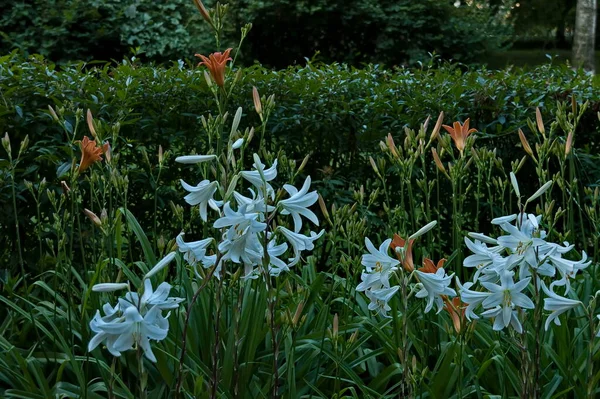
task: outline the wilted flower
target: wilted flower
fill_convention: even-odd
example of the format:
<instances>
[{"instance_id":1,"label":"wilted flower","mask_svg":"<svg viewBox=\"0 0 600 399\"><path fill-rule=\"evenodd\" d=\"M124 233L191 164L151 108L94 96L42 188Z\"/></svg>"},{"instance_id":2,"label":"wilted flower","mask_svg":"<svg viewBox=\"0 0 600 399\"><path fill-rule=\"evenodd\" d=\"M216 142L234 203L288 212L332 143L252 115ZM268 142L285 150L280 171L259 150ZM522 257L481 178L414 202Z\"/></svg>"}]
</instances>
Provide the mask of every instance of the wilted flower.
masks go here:
<instances>
[{"instance_id":1,"label":"wilted flower","mask_svg":"<svg viewBox=\"0 0 600 399\"><path fill-rule=\"evenodd\" d=\"M227 62L233 60L229 55L232 49L233 48L229 48L222 53L220 52L216 52L208 56L208 58L203 55L199 54L195 54L195 56L201 58L203 61L198 64L201 65L203 64L208 68L213 79L218 86L222 87L224 86L225 70Z\"/></svg>"}]
</instances>

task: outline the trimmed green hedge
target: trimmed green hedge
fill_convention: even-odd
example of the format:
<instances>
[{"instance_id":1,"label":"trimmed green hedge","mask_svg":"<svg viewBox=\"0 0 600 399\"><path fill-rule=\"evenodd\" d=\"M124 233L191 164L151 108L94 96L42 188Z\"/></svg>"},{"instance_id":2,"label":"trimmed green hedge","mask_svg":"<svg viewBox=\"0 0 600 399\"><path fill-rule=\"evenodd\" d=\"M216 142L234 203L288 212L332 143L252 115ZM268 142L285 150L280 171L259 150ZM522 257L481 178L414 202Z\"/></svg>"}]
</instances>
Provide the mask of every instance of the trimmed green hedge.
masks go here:
<instances>
[{"instance_id":1,"label":"trimmed green hedge","mask_svg":"<svg viewBox=\"0 0 600 399\"><path fill-rule=\"evenodd\" d=\"M430 114L434 121L440 111L446 112L445 123L471 117L471 125L479 130L478 141L490 148L496 148L507 162L516 158L514 151L519 142L516 130L521 127L529 134L525 120L534 117L537 106L550 121L558 101L567 100L574 94L580 103L589 100L590 105L578 128L577 147L588 154L597 154L600 149L597 113L600 108L600 86L589 76L564 67L542 66L530 71L513 70L492 72L484 69L464 71L452 66L419 70L384 70L374 65L359 69L333 64L329 65L295 67L275 72L258 66L246 69L230 103L232 113L238 105L243 107L244 113L241 126L259 126L258 118L253 109L251 88L254 84L263 95L275 94L276 106L269 122L266 145L273 150L283 147L289 157L299 161L308 153L312 154L305 172L311 175L326 199L342 203L352 201L352 185L374 177L367 158L370 153L379 152L378 142L389 133L402 140L405 125L416 129ZM28 134L31 143L20 173L25 179L36 182L44 178L55 187L60 187L57 171L61 164L69 161L63 132L48 113L48 105L58 108L74 125L77 109L91 110L95 117L109 125L120 124L118 147L122 165L127 165L136 216L141 220L153 209L153 187L149 186L148 168L143 161L142 149L155 158L159 145L176 155L203 152L204 135L199 117L216 112L201 69L178 63L168 68L141 65L127 61L117 65L83 63L60 68L40 57L24 60L15 53L0 58L0 133L8 132L14 147ZM168 201L182 202L178 180L183 173L171 160L163 173L158 191L160 208L168 208ZM0 179L1 226L4 231L13 225L8 177L3 174ZM25 232L36 210L22 181L18 185L20 217ZM166 211L161 216L166 238L177 234ZM600 171L588 167L587 176L590 182L600 181ZM10 254L13 239L3 246L4 236L0 244Z\"/></svg>"}]
</instances>

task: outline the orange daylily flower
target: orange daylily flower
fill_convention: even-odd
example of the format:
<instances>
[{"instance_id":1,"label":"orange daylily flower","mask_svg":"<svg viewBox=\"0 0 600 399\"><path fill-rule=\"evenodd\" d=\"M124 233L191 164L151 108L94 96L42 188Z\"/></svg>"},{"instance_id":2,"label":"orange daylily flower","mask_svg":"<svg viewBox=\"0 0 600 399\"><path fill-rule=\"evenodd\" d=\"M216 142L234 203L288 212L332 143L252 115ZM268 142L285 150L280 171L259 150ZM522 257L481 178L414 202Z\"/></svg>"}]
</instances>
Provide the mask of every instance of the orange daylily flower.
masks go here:
<instances>
[{"instance_id":1,"label":"orange daylily flower","mask_svg":"<svg viewBox=\"0 0 600 399\"><path fill-rule=\"evenodd\" d=\"M452 320L454 328L457 333L460 333L462 325L464 324L465 312L465 307L460 298L461 297L456 296L451 301L446 297L444 297L444 308L449 314Z\"/></svg>"},{"instance_id":2,"label":"orange daylily flower","mask_svg":"<svg viewBox=\"0 0 600 399\"><path fill-rule=\"evenodd\" d=\"M437 270L443 267L446 261L446 259L441 259L436 265L432 260L428 258L424 258L423 262L423 266L420 268L418 270L424 273L431 273L436 274Z\"/></svg>"},{"instance_id":3,"label":"orange daylily flower","mask_svg":"<svg viewBox=\"0 0 600 399\"><path fill-rule=\"evenodd\" d=\"M95 141L90 139L86 136L84 136L83 140L79 141L80 148L82 153L80 162L79 167L79 172L83 172L88 168L94 163L102 160L102 155L103 153L107 154L107 158L109 155L110 147L109 143L105 143L102 147L99 147Z\"/></svg>"},{"instance_id":4,"label":"orange daylily flower","mask_svg":"<svg viewBox=\"0 0 600 399\"><path fill-rule=\"evenodd\" d=\"M221 52L217 52L210 54L208 58L203 55L199 54L195 54L195 56L200 58L203 60L197 65L199 66L204 64L209 70L211 75L215 82L218 86L222 87L224 86L225 70L227 62L233 60L229 55L232 49L233 48L229 48L222 53Z\"/></svg>"},{"instance_id":5,"label":"orange daylily flower","mask_svg":"<svg viewBox=\"0 0 600 399\"><path fill-rule=\"evenodd\" d=\"M409 240L405 253L402 252L406 245L406 240L401 237L397 234L394 234L390 247L397 257L401 262L403 266L404 270L410 273L414 270L414 266L412 252L412 247L414 240Z\"/></svg>"},{"instance_id":6,"label":"orange daylily flower","mask_svg":"<svg viewBox=\"0 0 600 399\"><path fill-rule=\"evenodd\" d=\"M468 118L462 126L459 122L454 122L452 127L446 125L442 125L445 129L451 136L457 148L460 152L462 157L464 149L466 145L466 140L469 135L477 130L473 128L469 129L470 118Z\"/></svg>"}]
</instances>

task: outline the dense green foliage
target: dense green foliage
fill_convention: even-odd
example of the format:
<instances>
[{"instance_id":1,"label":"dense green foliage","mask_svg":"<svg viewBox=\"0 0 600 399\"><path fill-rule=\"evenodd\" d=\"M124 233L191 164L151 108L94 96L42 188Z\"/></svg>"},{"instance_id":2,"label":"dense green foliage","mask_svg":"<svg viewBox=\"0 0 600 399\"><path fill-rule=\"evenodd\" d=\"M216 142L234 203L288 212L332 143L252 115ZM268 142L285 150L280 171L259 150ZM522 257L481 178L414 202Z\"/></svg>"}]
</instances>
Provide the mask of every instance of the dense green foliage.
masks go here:
<instances>
[{"instance_id":1,"label":"dense green foliage","mask_svg":"<svg viewBox=\"0 0 600 399\"><path fill-rule=\"evenodd\" d=\"M85 60L98 59L102 60L121 59L132 48L150 58L164 60L186 58L195 52L208 50L211 38L210 33L206 31L192 2L188 0L177 0L165 2L130 0L126 1L116 0L101 1L95 0L61 0L20 2L9 0L1 0L0 7L3 11L0 17L0 53L6 53L15 48L30 54L41 54L55 61Z\"/></svg>"},{"instance_id":2,"label":"dense green foliage","mask_svg":"<svg viewBox=\"0 0 600 399\"><path fill-rule=\"evenodd\" d=\"M284 67L296 63L303 64L305 58L311 58L319 51L318 59L326 62L369 63L384 63L388 65L410 64L425 61L433 51L445 58L467 63L477 63L488 50L498 50L508 39L511 29L503 18L507 10L501 8L455 7L448 1L429 0L424 2L375 0L350 2L317 0L308 2L235 0L229 3L235 21L224 34L224 46L238 40L240 28L249 20L256 27L248 37L242 58L248 63L258 60L266 65ZM150 60L165 61L190 58L195 52L210 52L211 35L201 20L191 0L160 2L146 0L108 1L86 0L62 0L23 2L1 0L0 7L3 11L0 21L0 54L17 48L30 54L39 53L55 61L121 59L132 48ZM206 1L208 7L215 4L211 1Z\"/></svg>"},{"instance_id":3,"label":"dense green foliage","mask_svg":"<svg viewBox=\"0 0 600 399\"><path fill-rule=\"evenodd\" d=\"M377 143L389 133L402 139L404 126L418 127L428 115L435 117L441 111L446 112L446 120L465 120L468 116L479 131L478 143L497 149L499 158L512 160L518 140L516 130L521 127L527 132L526 121L538 105L546 116L554 114L557 101L567 101L574 94L579 102L591 101L579 124L577 141L585 174L580 178L589 183L600 181L600 174L595 163L586 159L585 154L597 154L600 149L596 114L600 108L600 97L597 84L588 76L560 67L543 66L530 72L474 70L463 72L456 68L391 71L372 66L365 69L352 69L339 65L316 67L309 65L276 72L256 67L244 70L240 87L233 95L233 104L242 106L249 125L259 125L258 117L252 111L251 85L256 85L261 93L274 94L277 102L267 132L268 149L284 148L290 158L299 161L309 152L312 158L306 170L317 182L324 197L346 203L352 202L352 189L372 175L366 157L379 149ZM159 146L176 155L194 149L200 154L205 145L198 118L204 114L215 111L201 71L178 64L166 69L127 62L117 66L104 65L94 66L81 64L60 68L39 57L26 62L16 55L2 57L0 65L0 90L3 100L0 104L0 132L10 132L11 137L18 141L29 135L30 147L23 165L24 178L31 180L45 178L53 187L59 187L61 166L69 162L63 134L48 112L48 105L55 106L73 127L76 123L78 110L80 124L83 119L82 112L90 109L96 118L111 126L118 125L121 162L128 166L131 192L144 192L148 185L150 171L143 154L156 154ZM162 232L167 237L176 233L169 221L169 200L178 201L179 195L175 187L180 176L180 168L172 167L163 171L158 196L158 207L164 210ZM20 222L29 227L33 225L34 208L31 204L25 186L21 183L18 189L20 197ZM153 212L153 198L141 195L130 198L141 220ZM15 259L14 240L5 234L2 238L2 260ZM2 211L0 223L5 229L14 223L10 212ZM26 228L25 242L37 241L32 229ZM2 203L8 205L9 191L3 191ZM39 255L32 251L27 254L34 260Z\"/></svg>"},{"instance_id":4,"label":"dense green foliage","mask_svg":"<svg viewBox=\"0 0 600 399\"><path fill-rule=\"evenodd\" d=\"M356 69L337 64L297 67L275 72L261 67L228 70L225 92L229 116L219 131L219 111L201 69L178 62L168 68L147 66L128 60L118 65L80 63L61 68L38 56L26 60L14 54L0 58L0 131L4 133L0 172L0 246L0 304L0 397L81 397L174 398L180 387L187 397L392 398L409 392L420 398L518 396L529 383L540 397L593 397L598 394L598 341L594 293L598 287L600 204L598 153L599 87L589 75L548 65L529 71L462 70L456 67L387 70L377 66ZM183 230L187 241L220 235L211 225L217 213L211 210L209 223L201 222L197 208L186 205L179 178L191 183L229 173L230 157L217 143L230 139L230 123L240 105L241 124L231 134L248 140L238 162L250 165L252 152L259 152L267 165L279 159L278 181L298 185L308 174L325 201L318 218L326 236L291 271L269 281L240 279L242 270L233 263L223 279L198 279L180 256L152 279L173 284L172 295L183 297L189 310L173 309L168 337L153 346L158 363L143 362L133 350L114 358L101 346L88 353L91 318L105 302L115 303L113 294L92 292L93 284L129 280L135 290L144 274L165 254L176 249L174 238ZM525 199L550 179L555 184L527 209L542 215L551 240L576 244L569 259L580 259L584 249L595 262L571 281L573 293L583 304L562 317L562 324L542 333L543 308L522 315L525 333L493 331L489 319L466 323L456 332L448 311L424 313L424 301L407 292L390 299L392 319L374 315L364 294L355 288L361 278L365 236L378 244L397 233L406 237L433 219L437 227L418 239L413 248L415 268L427 257L447 260L445 268L466 282L474 270L461 266L467 252L462 241L469 230L499 235L489 220L516 210L509 170L517 174ZM112 146L112 157L78 174L79 140L93 131ZM469 136L464 158L444 131L430 140L435 118L443 109L446 123L471 117L471 125L480 131ZM212 152L220 153L218 164L180 165L174 156ZM254 112L251 86L257 86L269 115L265 126ZM516 132L522 127L535 154L527 156ZM431 150L436 148L445 170L436 170ZM539 105L546 124L531 122ZM575 147L568 147L567 134L575 131ZM84 214L85 208L99 215L94 223ZM297 171L306 154L310 155L303 171ZM268 105L272 93L276 104Z\"/></svg>"}]
</instances>

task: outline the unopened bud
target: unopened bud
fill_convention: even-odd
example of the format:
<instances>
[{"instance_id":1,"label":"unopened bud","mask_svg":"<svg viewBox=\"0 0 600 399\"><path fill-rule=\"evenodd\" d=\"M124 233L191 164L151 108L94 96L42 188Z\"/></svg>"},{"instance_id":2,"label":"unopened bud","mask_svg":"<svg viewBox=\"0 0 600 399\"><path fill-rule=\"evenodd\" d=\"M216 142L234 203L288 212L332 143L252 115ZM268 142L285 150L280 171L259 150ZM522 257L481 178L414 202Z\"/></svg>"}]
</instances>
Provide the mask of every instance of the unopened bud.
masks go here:
<instances>
[{"instance_id":1,"label":"unopened bud","mask_svg":"<svg viewBox=\"0 0 600 399\"><path fill-rule=\"evenodd\" d=\"M90 132L95 139L97 136L93 121L93 117L90 109L88 109L87 112L87 116L86 118L88 127Z\"/></svg>"},{"instance_id":2,"label":"unopened bud","mask_svg":"<svg viewBox=\"0 0 600 399\"><path fill-rule=\"evenodd\" d=\"M65 195L69 193L71 190L65 180L61 181L61 186Z\"/></svg>"},{"instance_id":3,"label":"unopened bud","mask_svg":"<svg viewBox=\"0 0 600 399\"><path fill-rule=\"evenodd\" d=\"M163 150L162 145L159 145L158 152L158 158L159 164L162 164L163 160Z\"/></svg>"},{"instance_id":4,"label":"unopened bud","mask_svg":"<svg viewBox=\"0 0 600 399\"><path fill-rule=\"evenodd\" d=\"M300 173L305 167L306 166L309 159L310 155L306 155L303 160L298 170L298 173Z\"/></svg>"},{"instance_id":5,"label":"unopened bud","mask_svg":"<svg viewBox=\"0 0 600 399\"><path fill-rule=\"evenodd\" d=\"M293 326L296 327L298 324L300 320L304 306L304 302L300 302L298 305L294 315L292 321Z\"/></svg>"},{"instance_id":6,"label":"unopened bud","mask_svg":"<svg viewBox=\"0 0 600 399\"><path fill-rule=\"evenodd\" d=\"M431 135L430 137L430 141L432 141L437 138L439 137L439 132L443 123L444 116L444 112L442 110L439 115Z\"/></svg>"},{"instance_id":7,"label":"unopened bud","mask_svg":"<svg viewBox=\"0 0 600 399\"><path fill-rule=\"evenodd\" d=\"M51 115L54 120L58 122L59 120L58 116L54 109L53 110L52 106L48 105L48 108Z\"/></svg>"},{"instance_id":8,"label":"unopened bud","mask_svg":"<svg viewBox=\"0 0 600 399\"><path fill-rule=\"evenodd\" d=\"M254 85L252 90L254 106L256 111L259 115L262 115L262 105L261 101L260 96L256 87Z\"/></svg>"},{"instance_id":9,"label":"unopened bud","mask_svg":"<svg viewBox=\"0 0 600 399\"><path fill-rule=\"evenodd\" d=\"M376 164L374 160L370 155L369 157L369 161L373 169L377 175L379 175L379 171Z\"/></svg>"},{"instance_id":10,"label":"unopened bud","mask_svg":"<svg viewBox=\"0 0 600 399\"><path fill-rule=\"evenodd\" d=\"M565 148L565 156L566 156L570 153L572 148L574 135L574 131L573 130L569 132L566 143Z\"/></svg>"},{"instance_id":11,"label":"unopened bud","mask_svg":"<svg viewBox=\"0 0 600 399\"><path fill-rule=\"evenodd\" d=\"M395 158L399 158L399 157L392 135L389 133L386 139L387 145L392 154Z\"/></svg>"},{"instance_id":12,"label":"unopened bud","mask_svg":"<svg viewBox=\"0 0 600 399\"><path fill-rule=\"evenodd\" d=\"M100 219L96 214L91 211L87 209L84 209L84 213L96 226L100 227L102 224L101 220Z\"/></svg>"},{"instance_id":13,"label":"unopened bud","mask_svg":"<svg viewBox=\"0 0 600 399\"><path fill-rule=\"evenodd\" d=\"M321 195L322 194L318 194L318 200L319 206L323 214L328 221L330 218L326 205Z\"/></svg>"},{"instance_id":14,"label":"unopened bud","mask_svg":"<svg viewBox=\"0 0 600 399\"><path fill-rule=\"evenodd\" d=\"M213 26L213 24L212 20L208 11L203 4L201 0L194 0L194 2L196 6L201 14L204 20L207 22L212 26Z\"/></svg>"},{"instance_id":15,"label":"unopened bud","mask_svg":"<svg viewBox=\"0 0 600 399\"><path fill-rule=\"evenodd\" d=\"M521 143L526 153L533 157L533 152L522 130L520 129L519 128L518 132Z\"/></svg>"},{"instance_id":16,"label":"unopened bud","mask_svg":"<svg viewBox=\"0 0 600 399\"><path fill-rule=\"evenodd\" d=\"M543 134L541 135L545 135L545 131L541 113L539 109L540 108L536 108L536 121L539 132Z\"/></svg>"},{"instance_id":17,"label":"unopened bud","mask_svg":"<svg viewBox=\"0 0 600 399\"><path fill-rule=\"evenodd\" d=\"M437 167L442 173L447 174L447 172L437 152L436 148L432 147L432 153L434 160L435 163Z\"/></svg>"},{"instance_id":18,"label":"unopened bud","mask_svg":"<svg viewBox=\"0 0 600 399\"><path fill-rule=\"evenodd\" d=\"M11 150L10 139L8 133L6 132L4 137L2 139L2 144L7 153L11 154Z\"/></svg>"}]
</instances>

